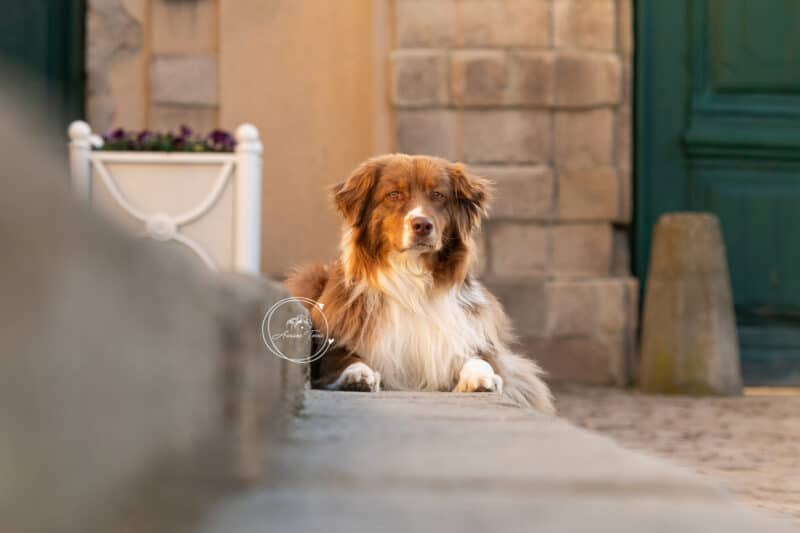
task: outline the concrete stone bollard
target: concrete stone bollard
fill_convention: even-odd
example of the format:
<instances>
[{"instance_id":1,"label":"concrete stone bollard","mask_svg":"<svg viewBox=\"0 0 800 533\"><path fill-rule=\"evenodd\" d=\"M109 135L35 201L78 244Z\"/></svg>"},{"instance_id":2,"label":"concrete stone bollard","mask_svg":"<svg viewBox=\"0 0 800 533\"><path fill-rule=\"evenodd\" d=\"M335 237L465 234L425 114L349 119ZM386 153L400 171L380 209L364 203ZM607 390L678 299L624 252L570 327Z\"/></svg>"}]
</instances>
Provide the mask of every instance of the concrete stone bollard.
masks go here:
<instances>
[{"instance_id":1,"label":"concrete stone bollard","mask_svg":"<svg viewBox=\"0 0 800 533\"><path fill-rule=\"evenodd\" d=\"M715 215L700 213L676 213L662 216L654 231L643 318L640 384L642 391L657 393L708 394L736 395L741 392L740 360L730 281L724 244L718 219Z\"/></svg>"}]
</instances>

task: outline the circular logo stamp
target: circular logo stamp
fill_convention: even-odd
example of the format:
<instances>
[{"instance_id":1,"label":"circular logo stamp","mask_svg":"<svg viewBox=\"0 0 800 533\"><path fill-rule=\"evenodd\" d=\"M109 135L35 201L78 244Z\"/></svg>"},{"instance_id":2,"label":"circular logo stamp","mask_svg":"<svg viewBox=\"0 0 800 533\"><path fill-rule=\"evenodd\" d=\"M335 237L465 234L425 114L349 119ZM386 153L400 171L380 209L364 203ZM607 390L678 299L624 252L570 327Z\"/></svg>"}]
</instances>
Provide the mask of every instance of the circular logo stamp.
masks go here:
<instances>
[{"instance_id":1,"label":"circular logo stamp","mask_svg":"<svg viewBox=\"0 0 800 533\"><path fill-rule=\"evenodd\" d=\"M330 336L328 320L323 311L323 305L309 298L297 297L290 297L280 300L271 306L263 318L261 326L262 338L267 348L275 355L290 362L301 364L314 362L324 356L334 341ZM305 306L314 306L319 312L321 322L316 330L309 316L305 313L298 313L292 308L293 302Z\"/></svg>"}]
</instances>

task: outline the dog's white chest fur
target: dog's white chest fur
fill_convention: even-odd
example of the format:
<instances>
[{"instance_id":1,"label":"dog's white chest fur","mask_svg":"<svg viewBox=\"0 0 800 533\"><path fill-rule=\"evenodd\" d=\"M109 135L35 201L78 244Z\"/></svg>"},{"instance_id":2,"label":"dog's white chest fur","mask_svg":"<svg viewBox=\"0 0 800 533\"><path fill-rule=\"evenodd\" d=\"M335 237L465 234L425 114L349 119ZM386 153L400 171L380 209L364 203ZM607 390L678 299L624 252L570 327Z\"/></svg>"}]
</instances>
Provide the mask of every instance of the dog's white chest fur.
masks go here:
<instances>
[{"instance_id":1,"label":"dog's white chest fur","mask_svg":"<svg viewBox=\"0 0 800 533\"><path fill-rule=\"evenodd\" d=\"M380 372L386 389L447 390L453 388L464 362L486 348L487 337L482 321L475 315L474 308L486 304L486 298L479 286L456 288L446 292L430 290L430 275L415 267L414 263L399 263L389 272L379 276L382 303L372 337L362 351L362 356L371 367Z\"/></svg>"}]
</instances>

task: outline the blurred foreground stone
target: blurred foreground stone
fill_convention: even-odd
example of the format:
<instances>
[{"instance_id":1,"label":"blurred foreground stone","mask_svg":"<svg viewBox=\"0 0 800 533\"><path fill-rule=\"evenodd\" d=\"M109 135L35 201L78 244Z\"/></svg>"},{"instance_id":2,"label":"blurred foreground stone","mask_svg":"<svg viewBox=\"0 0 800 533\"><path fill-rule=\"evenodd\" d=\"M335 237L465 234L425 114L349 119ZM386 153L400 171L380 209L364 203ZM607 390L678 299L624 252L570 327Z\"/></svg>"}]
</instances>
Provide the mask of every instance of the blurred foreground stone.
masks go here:
<instances>
[{"instance_id":1,"label":"blurred foreground stone","mask_svg":"<svg viewBox=\"0 0 800 533\"><path fill-rule=\"evenodd\" d=\"M302 414L291 427L288 439L276 449L276 470L261 488L226 499L212 510L198 533L314 532L337 533L379 532L384 533L432 532L437 533L786 533L797 530L794 525L736 503L727 491L711 481L655 457L622 448L608 438L576 428L564 420L513 407L493 394L464 394L385 392L370 394L308 390Z\"/></svg>"},{"instance_id":2,"label":"blurred foreground stone","mask_svg":"<svg viewBox=\"0 0 800 533\"><path fill-rule=\"evenodd\" d=\"M212 501L243 482L254 481L263 472L272 437L280 434L304 384L304 369L271 355L261 341L260 324L266 310L287 292L275 283L234 275L215 275L164 244L132 238L75 204L68 190L67 166L42 147L66 146L43 137L32 125L37 118L14 114L8 100L0 100L0 321L0 528L9 533L179 532L191 530ZM305 310L287 305L275 315L280 322Z\"/></svg>"},{"instance_id":3,"label":"blurred foreground stone","mask_svg":"<svg viewBox=\"0 0 800 533\"><path fill-rule=\"evenodd\" d=\"M681 213L662 216L654 231L643 319L640 385L643 391L663 393L708 394L739 394L741 390L739 351L729 275L724 244L718 219L713 215L697 213Z\"/></svg>"}]
</instances>

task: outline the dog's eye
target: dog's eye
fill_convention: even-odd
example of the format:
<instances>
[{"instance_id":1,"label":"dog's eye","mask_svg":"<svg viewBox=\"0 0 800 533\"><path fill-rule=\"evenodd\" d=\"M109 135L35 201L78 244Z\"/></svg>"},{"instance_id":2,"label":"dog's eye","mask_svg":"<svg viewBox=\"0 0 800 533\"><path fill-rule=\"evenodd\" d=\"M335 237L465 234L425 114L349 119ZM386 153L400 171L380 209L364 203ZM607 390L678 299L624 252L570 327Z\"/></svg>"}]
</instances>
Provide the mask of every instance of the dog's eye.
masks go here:
<instances>
[{"instance_id":1,"label":"dog's eye","mask_svg":"<svg viewBox=\"0 0 800 533\"><path fill-rule=\"evenodd\" d=\"M402 198L402 194L398 191L391 191L386 197L392 200L398 200Z\"/></svg>"},{"instance_id":2,"label":"dog's eye","mask_svg":"<svg viewBox=\"0 0 800 533\"><path fill-rule=\"evenodd\" d=\"M430 195L430 198L435 201L442 200L446 197L441 193L437 191L433 191Z\"/></svg>"}]
</instances>

